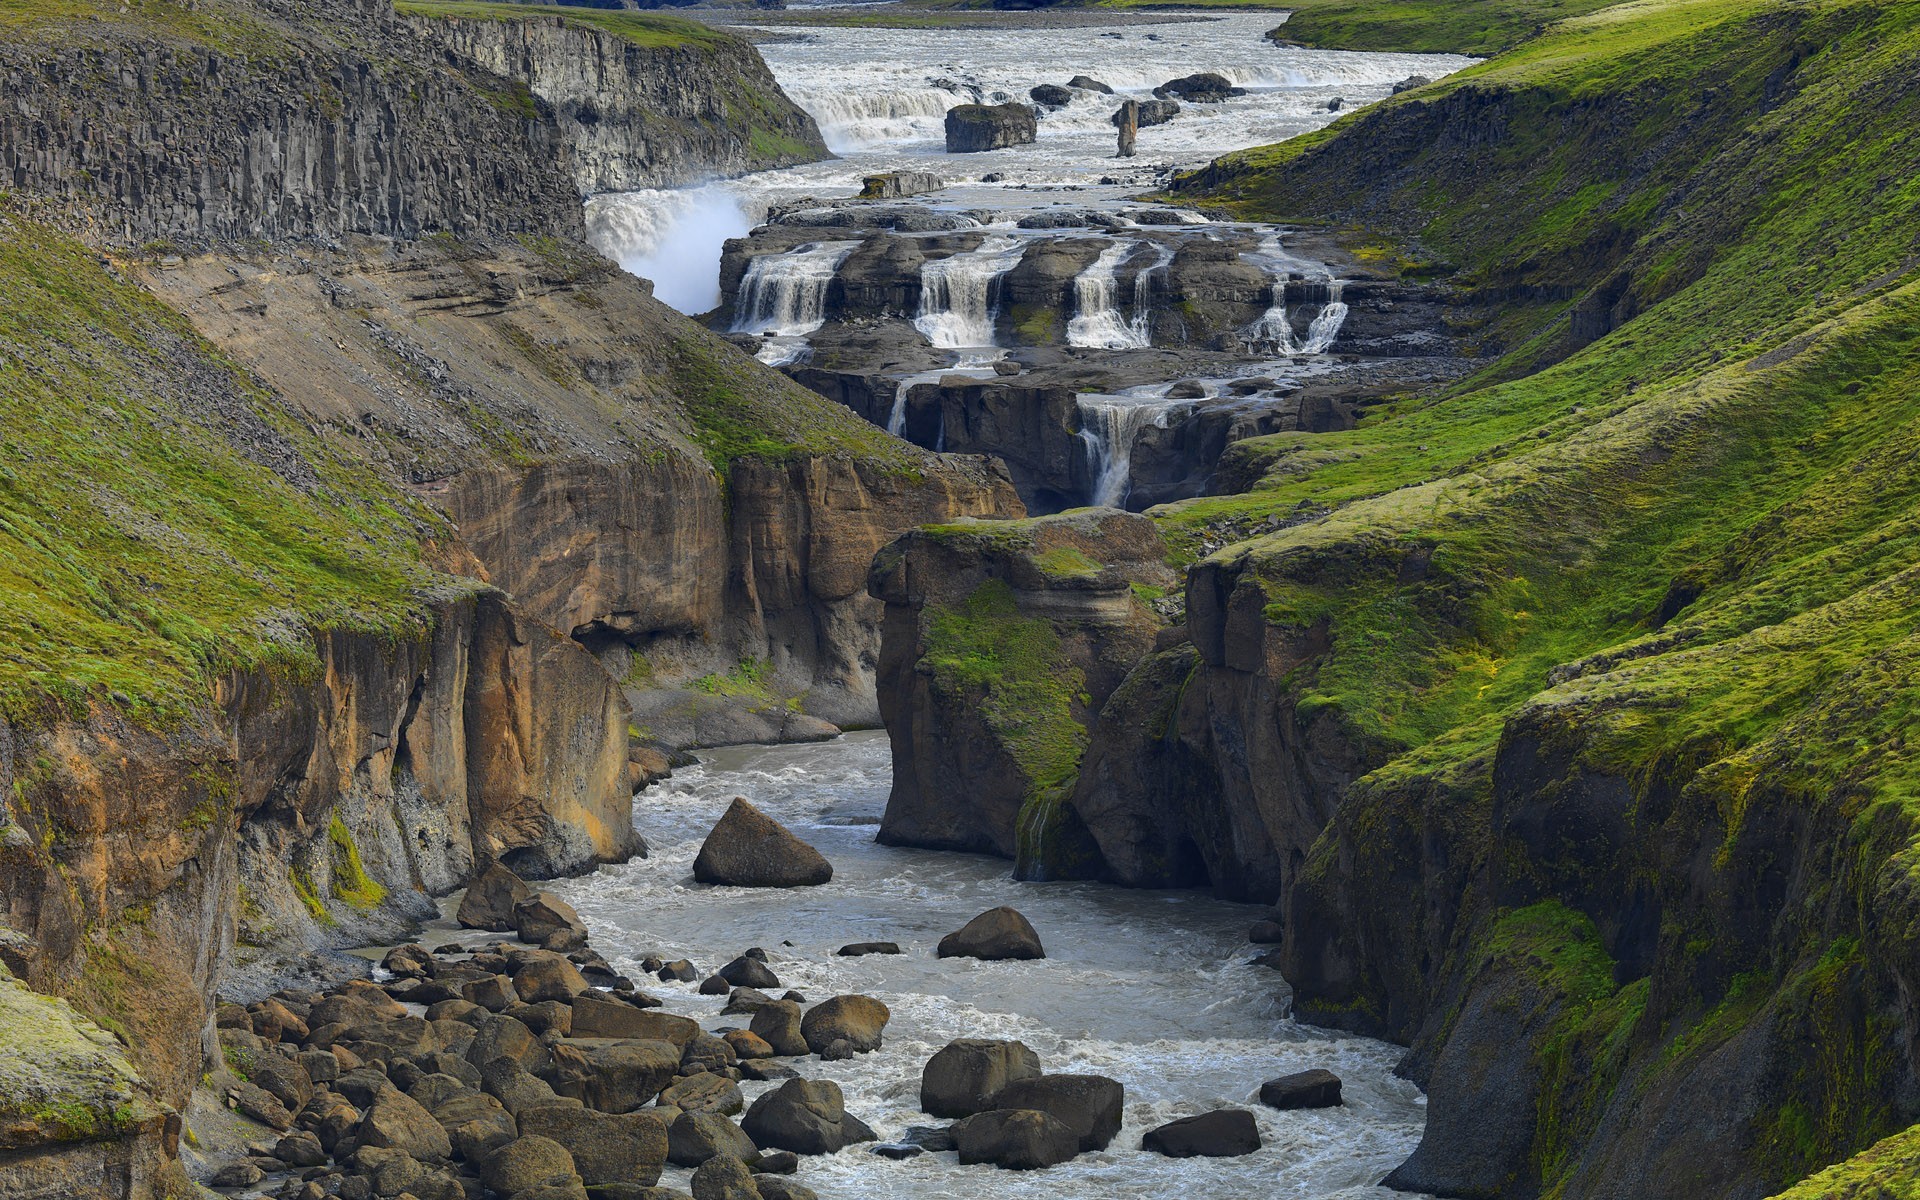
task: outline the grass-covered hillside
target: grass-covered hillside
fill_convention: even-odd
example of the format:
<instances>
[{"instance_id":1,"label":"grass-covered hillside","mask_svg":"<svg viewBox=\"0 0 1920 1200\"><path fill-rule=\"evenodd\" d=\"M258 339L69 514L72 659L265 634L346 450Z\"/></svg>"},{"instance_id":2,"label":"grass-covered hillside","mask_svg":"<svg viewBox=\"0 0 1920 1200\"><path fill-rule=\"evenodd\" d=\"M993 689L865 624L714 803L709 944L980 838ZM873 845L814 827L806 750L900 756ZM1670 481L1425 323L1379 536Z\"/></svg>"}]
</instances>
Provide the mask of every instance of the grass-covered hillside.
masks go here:
<instances>
[{"instance_id":1,"label":"grass-covered hillside","mask_svg":"<svg viewBox=\"0 0 1920 1200\"><path fill-rule=\"evenodd\" d=\"M1509 48L1555 21L1605 7L1608 0L1203 0L1175 5L1159 0L1094 0L1102 8L1263 8L1290 13L1284 25L1272 33L1278 39L1329 49L1486 55Z\"/></svg>"},{"instance_id":2,"label":"grass-covered hillside","mask_svg":"<svg viewBox=\"0 0 1920 1200\"><path fill-rule=\"evenodd\" d=\"M1920 712L1920 342L1920 4L1866 0L1644 0L1571 17L1495 59L1288 143L1231 156L1181 185L1186 195L1241 215L1333 222L1369 251L1447 280L1486 303L1499 362L1446 396L1384 406L1351 432L1243 443L1266 476L1250 495L1192 502L1161 514L1177 544L1262 513L1324 511L1323 517L1215 553L1201 568L1260 580L1270 626L1319 633L1327 649L1286 681L1302 719L1330 720L1377 768L1355 786L1294 891L1293 977L1306 1013L1418 1039L1428 1067L1468 1022L1472 996L1523 986L1540 999L1524 1036L1540 1091L1525 1158L1493 1194L1606 1195L1601 1178L1642 1173L1686 1194L1767 1194L1913 1121L1913 1029L1894 998L1920 981L1910 871L1920 848L1920 757L1907 742ZM1740 1061L1752 1068L1739 1101L1708 1106L1687 1084ZM1651 1132L1690 1107L1714 1146ZM1464 1102L1435 1084L1433 1144ZM1447 843L1441 862L1416 850L1420 828Z\"/></svg>"}]
</instances>

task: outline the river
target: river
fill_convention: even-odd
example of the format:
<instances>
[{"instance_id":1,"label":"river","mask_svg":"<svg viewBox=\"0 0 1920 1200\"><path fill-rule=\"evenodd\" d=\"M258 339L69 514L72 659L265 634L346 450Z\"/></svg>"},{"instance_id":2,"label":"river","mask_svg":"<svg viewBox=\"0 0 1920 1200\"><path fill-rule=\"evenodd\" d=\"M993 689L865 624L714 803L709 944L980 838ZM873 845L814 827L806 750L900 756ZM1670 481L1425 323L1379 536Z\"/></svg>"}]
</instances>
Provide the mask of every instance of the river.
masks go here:
<instances>
[{"instance_id":1,"label":"river","mask_svg":"<svg viewBox=\"0 0 1920 1200\"><path fill-rule=\"evenodd\" d=\"M1024 884L1011 881L1007 862L985 857L883 847L874 841L892 773L885 735L866 731L815 745L719 748L636 797L635 822L652 846L651 856L550 885L578 908L599 951L676 1010L713 1029L745 1024L719 1015L723 999L698 995L695 984L660 984L638 974L643 956L686 957L708 973L750 946L762 946L783 984L816 999L854 991L879 998L893 1010L882 1051L846 1062L796 1062L805 1075L839 1082L850 1109L890 1140L912 1125L942 1124L918 1110L918 1080L926 1059L956 1036L1019 1038L1036 1051L1049 1072L1093 1072L1117 1078L1127 1086L1125 1125L1109 1149L1039 1173L959 1166L951 1151L895 1163L856 1146L831 1157L805 1159L798 1179L828 1200L994 1200L1036 1197L1239 1199L1249 1196L1354 1199L1399 1195L1373 1185L1413 1150L1424 1123L1424 1101L1415 1087L1391 1074L1397 1047L1296 1024L1283 1016L1285 984L1276 971L1254 964L1245 931L1265 910L1189 892L1138 891L1084 883ZM708 830L735 795L744 795L830 858L836 877L825 886L790 890L715 888L692 882L690 865ZM1244 1158L1172 1160L1139 1149L1142 1132L1167 1120L1224 1106L1246 1106L1256 1113L1265 1148ZM982 910L1012 903L1031 919L1048 949L1044 961L992 963L934 958L935 942ZM1345 1080L1345 1107L1317 1112L1276 1112L1254 1100L1262 1080L1314 1066L1329 1067ZM842 943L896 940L901 956L833 957ZM665 1182L685 1189L688 1173L671 1170ZM748 1099L773 1085L748 1083Z\"/></svg>"},{"instance_id":2,"label":"river","mask_svg":"<svg viewBox=\"0 0 1920 1200\"><path fill-rule=\"evenodd\" d=\"M1460 56L1339 52L1278 46L1265 36L1280 20L1274 13L1193 14L1161 24L1058 28L1013 23L1004 28L779 28L760 50L781 87L817 120L836 159L694 187L602 195L590 200L587 213L595 242L604 252L655 283L659 297L686 312L701 313L717 305L719 249L726 238L744 236L775 202L854 195L867 175L888 171L928 171L949 183L931 202L944 207L1022 210L1067 201L1079 205L1122 197L1152 187L1170 168L1197 166L1226 151L1280 140L1328 124L1338 113L1389 94L1394 84L1413 75L1440 77L1474 61ZM1085 74L1113 89L1113 95L1083 90L1064 108L1040 114L1036 143L991 152L950 156L944 152L943 117L948 107L971 102L1027 101L1029 88ZM1118 161L1110 116L1122 98L1149 99L1154 86L1196 72L1218 72L1246 93L1218 104L1186 104L1172 121L1140 130L1138 158Z\"/></svg>"}]
</instances>

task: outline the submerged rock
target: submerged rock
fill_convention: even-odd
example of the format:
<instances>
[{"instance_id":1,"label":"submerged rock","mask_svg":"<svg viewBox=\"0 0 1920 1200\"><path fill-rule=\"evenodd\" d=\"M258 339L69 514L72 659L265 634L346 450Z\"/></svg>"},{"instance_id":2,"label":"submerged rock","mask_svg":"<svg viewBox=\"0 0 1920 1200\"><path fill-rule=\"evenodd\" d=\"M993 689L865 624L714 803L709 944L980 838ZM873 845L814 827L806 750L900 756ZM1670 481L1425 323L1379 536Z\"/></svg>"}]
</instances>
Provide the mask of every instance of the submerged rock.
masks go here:
<instances>
[{"instance_id":1,"label":"submerged rock","mask_svg":"<svg viewBox=\"0 0 1920 1200\"><path fill-rule=\"evenodd\" d=\"M888 942L861 942L844 945L835 953L839 956L857 957L873 954L895 955L903 953L898 943Z\"/></svg>"},{"instance_id":2,"label":"submerged rock","mask_svg":"<svg viewBox=\"0 0 1920 1200\"><path fill-rule=\"evenodd\" d=\"M1143 1138L1142 1149L1175 1158L1204 1157L1236 1157L1256 1152L1262 1144L1253 1114L1245 1110L1217 1110L1176 1120L1148 1131Z\"/></svg>"},{"instance_id":3,"label":"submerged rock","mask_svg":"<svg viewBox=\"0 0 1920 1200\"><path fill-rule=\"evenodd\" d=\"M1011 907L1001 906L979 915L961 929L944 937L937 947L937 957L971 957L986 960L1028 960L1045 958L1045 952L1037 933L1023 915Z\"/></svg>"},{"instance_id":4,"label":"submerged rock","mask_svg":"<svg viewBox=\"0 0 1920 1200\"><path fill-rule=\"evenodd\" d=\"M832 879L832 866L822 855L744 799L736 798L705 840L692 868L695 879L705 883L751 887L788 887L824 884Z\"/></svg>"},{"instance_id":5,"label":"submerged rock","mask_svg":"<svg viewBox=\"0 0 1920 1200\"><path fill-rule=\"evenodd\" d=\"M1245 95L1245 89L1236 87L1224 76L1214 72L1201 72L1171 80L1155 89L1153 95L1162 99L1176 98L1201 103L1216 103L1231 98Z\"/></svg>"}]
</instances>

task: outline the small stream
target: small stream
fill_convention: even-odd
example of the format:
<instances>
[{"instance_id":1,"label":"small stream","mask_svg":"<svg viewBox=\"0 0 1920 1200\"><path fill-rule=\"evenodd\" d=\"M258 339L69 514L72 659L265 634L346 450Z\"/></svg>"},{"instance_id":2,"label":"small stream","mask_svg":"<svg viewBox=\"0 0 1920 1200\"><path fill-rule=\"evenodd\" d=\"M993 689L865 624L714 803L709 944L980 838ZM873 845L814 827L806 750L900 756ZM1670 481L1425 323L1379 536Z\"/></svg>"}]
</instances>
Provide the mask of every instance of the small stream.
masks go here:
<instances>
[{"instance_id":1,"label":"small stream","mask_svg":"<svg viewBox=\"0 0 1920 1200\"><path fill-rule=\"evenodd\" d=\"M810 746L720 748L636 797L635 820L653 856L550 885L579 909L600 952L637 979L642 956L687 957L706 974L751 945L763 946L782 982L815 1000L846 991L876 996L893 1010L883 1050L847 1062L796 1061L803 1074L840 1083L850 1109L892 1140L912 1125L940 1124L917 1109L923 1063L950 1039L966 1036L1018 1038L1036 1050L1048 1072L1098 1072L1123 1081L1128 1097L1125 1126L1109 1149L1039 1173L960 1165L952 1152L890 1162L860 1147L803 1162L799 1179L829 1200L990 1200L1036 1197L1240 1199L1246 1197L1380 1198L1399 1195L1374 1186L1415 1146L1424 1123L1424 1098L1389 1070L1401 1051L1390 1045L1295 1024L1283 1017L1285 984L1275 971L1255 965L1244 933L1265 911L1188 892L1137 891L1086 883L1016 884L1006 862L984 857L884 847L874 842L892 771L885 734L869 731ZM825 853L836 869L830 885L794 890L715 888L693 883L689 865L709 829L735 795L743 795ZM1255 1111L1265 1148L1245 1158L1170 1160L1137 1149L1144 1130L1173 1118L1231 1105ZM996 963L934 958L935 942L976 914L998 904L1014 904L1034 923L1048 950L1045 961ZM1254 1102L1261 1081L1312 1066L1330 1067L1344 1078L1346 1107L1318 1112L1275 1112ZM642 978L643 986L711 1029L745 1024L719 1015L723 999ZM837 946L863 940L896 940L904 955L836 959ZM670 1171L665 1182L684 1188L686 1172ZM748 1083L748 1100L770 1085Z\"/></svg>"}]
</instances>

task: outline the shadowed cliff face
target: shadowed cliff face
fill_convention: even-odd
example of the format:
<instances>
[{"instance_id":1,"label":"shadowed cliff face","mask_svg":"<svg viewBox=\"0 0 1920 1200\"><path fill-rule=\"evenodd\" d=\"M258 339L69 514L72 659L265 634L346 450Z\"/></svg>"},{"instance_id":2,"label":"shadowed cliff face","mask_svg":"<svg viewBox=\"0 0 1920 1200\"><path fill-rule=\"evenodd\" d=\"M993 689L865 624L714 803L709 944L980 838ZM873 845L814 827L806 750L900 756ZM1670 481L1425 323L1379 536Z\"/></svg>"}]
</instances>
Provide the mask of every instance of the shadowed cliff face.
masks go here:
<instances>
[{"instance_id":1,"label":"shadowed cliff face","mask_svg":"<svg viewBox=\"0 0 1920 1200\"><path fill-rule=\"evenodd\" d=\"M816 161L828 155L815 122L781 91L762 59L747 42L690 22L625 14L596 14L601 24L587 27L563 15L478 19L439 15L430 4L410 6L411 25L424 38L501 76L526 82L532 94L547 102L569 147L574 178L582 195L675 185Z\"/></svg>"}]
</instances>

